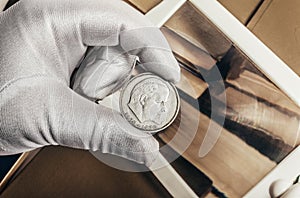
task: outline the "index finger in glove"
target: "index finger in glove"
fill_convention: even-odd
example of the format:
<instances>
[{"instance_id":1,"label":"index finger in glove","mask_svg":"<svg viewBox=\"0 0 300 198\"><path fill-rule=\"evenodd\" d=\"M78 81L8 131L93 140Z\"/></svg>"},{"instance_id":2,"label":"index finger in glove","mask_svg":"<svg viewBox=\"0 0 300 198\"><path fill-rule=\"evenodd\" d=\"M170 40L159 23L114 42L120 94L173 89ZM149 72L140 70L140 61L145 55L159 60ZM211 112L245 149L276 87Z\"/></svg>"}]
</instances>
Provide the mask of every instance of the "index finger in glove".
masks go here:
<instances>
[{"instance_id":1,"label":"index finger in glove","mask_svg":"<svg viewBox=\"0 0 300 198\"><path fill-rule=\"evenodd\" d=\"M112 1L105 6L108 11L109 7L113 6L113 11L111 11L104 17L102 12L92 12L95 17L88 17L83 19L83 24L81 27L83 42L88 45L105 45L103 44L114 45L118 44L123 48L124 52L127 52L133 55L137 55L146 70L157 74L167 80L174 82L178 82L180 79L180 69L167 41L160 30L148 21L145 16L141 14L122 1ZM105 28L109 31L103 31L103 24L110 24L109 28ZM105 36L104 36L103 32L109 33ZM106 18L107 22L103 22L104 18ZM117 40L117 43L111 42Z\"/></svg>"},{"instance_id":2,"label":"index finger in glove","mask_svg":"<svg viewBox=\"0 0 300 198\"><path fill-rule=\"evenodd\" d=\"M178 64L167 41L160 30L152 24L144 16L122 1L112 1L106 4L105 8L108 12L104 16L103 12L92 11L93 17L86 17L82 20L81 33L82 31L83 42L88 45L114 45L118 44L123 48L124 52L128 52L133 55L137 55L146 70L157 74L167 80L174 82L178 82L180 79L180 69ZM99 6L99 3L95 3L95 7ZM107 29L106 24L109 24ZM103 30L105 26L105 32ZM113 42L117 40L117 43Z\"/></svg>"}]
</instances>

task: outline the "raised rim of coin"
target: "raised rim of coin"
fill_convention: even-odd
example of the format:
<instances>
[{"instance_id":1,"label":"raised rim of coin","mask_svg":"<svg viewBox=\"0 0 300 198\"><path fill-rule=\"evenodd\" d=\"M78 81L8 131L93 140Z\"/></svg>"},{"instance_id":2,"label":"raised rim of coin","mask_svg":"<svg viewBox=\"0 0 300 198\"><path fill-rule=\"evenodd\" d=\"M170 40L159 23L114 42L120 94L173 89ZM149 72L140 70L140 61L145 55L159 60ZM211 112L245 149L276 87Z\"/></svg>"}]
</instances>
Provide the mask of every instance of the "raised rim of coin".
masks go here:
<instances>
[{"instance_id":1,"label":"raised rim of coin","mask_svg":"<svg viewBox=\"0 0 300 198\"><path fill-rule=\"evenodd\" d=\"M152 133L156 133L165 129L171 125L173 123L177 116L180 108L180 98L177 90L174 84L169 82L154 74L149 72L145 72L147 73L142 73L137 75L133 77L123 86L121 90L120 95L119 101L120 111L123 117L134 127L138 129L143 131ZM174 114L168 123L167 123L158 129L152 130L147 130L139 128L128 121L125 115L125 113L122 107L123 97L126 89L130 83L138 78L143 77L148 75L150 77L156 78L165 83L169 85L170 85L171 88L173 88L177 103L176 105L176 109Z\"/></svg>"}]
</instances>

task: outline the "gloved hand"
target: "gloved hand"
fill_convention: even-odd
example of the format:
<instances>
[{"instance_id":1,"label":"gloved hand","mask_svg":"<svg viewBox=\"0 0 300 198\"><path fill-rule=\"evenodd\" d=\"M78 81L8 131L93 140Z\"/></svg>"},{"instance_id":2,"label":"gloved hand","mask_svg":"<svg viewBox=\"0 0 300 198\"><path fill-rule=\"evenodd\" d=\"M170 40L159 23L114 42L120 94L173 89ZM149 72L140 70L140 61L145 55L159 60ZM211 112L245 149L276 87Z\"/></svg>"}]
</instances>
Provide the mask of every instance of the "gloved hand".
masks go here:
<instances>
[{"instance_id":1,"label":"gloved hand","mask_svg":"<svg viewBox=\"0 0 300 198\"><path fill-rule=\"evenodd\" d=\"M22 0L4 12L0 13L0 105L1 110L0 129L0 154L4 155L22 152L47 145L62 145L77 148L96 150L121 156L149 166L157 154L158 144L154 138L130 126L117 112L94 103L79 95L69 88L71 75L84 55L88 46L119 46L126 51L138 56L146 69L157 74L170 81L179 81L179 68L170 50L166 41L158 30L151 27L144 17L125 3L117 0ZM110 86L112 82L108 82L102 89Z\"/></svg>"}]
</instances>

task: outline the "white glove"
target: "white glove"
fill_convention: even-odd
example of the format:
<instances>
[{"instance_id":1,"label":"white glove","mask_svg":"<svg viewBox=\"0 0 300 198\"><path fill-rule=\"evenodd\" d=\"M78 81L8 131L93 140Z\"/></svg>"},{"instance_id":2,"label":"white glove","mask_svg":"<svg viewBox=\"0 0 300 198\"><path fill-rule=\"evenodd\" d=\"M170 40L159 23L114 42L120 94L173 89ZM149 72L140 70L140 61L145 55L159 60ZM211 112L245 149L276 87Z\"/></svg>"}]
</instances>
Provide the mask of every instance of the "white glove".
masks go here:
<instances>
[{"instance_id":1,"label":"white glove","mask_svg":"<svg viewBox=\"0 0 300 198\"><path fill-rule=\"evenodd\" d=\"M179 80L179 68L170 50L166 41L158 29L154 30L144 17L122 1L109 0L22 0L4 12L0 13L0 105L1 110L0 129L0 154L5 155L23 152L47 145L62 145L77 148L96 150L125 157L148 166L153 162L158 150L158 144L153 137L132 127L117 113L110 109L97 105L76 93L70 87L70 76L84 55L88 46L121 46L124 50L138 56L146 69L159 75L168 80L175 82ZM110 86L112 82L100 88L104 89ZM145 27L152 31L140 31ZM106 96L106 90L102 96ZM145 48L136 48L141 46Z\"/></svg>"},{"instance_id":2,"label":"white glove","mask_svg":"<svg viewBox=\"0 0 300 198\"><path fill-rule=\"evenodd\" d=\"M128 54L119 46L115 46L111 47L95 47L90 51L82 62L81 65L74 75L72 75L71 83L72 89L81 95L93 101L102 100L107 96L121 88L130 78L134 68L137 62L137 56Z\"/></svg>"}]
</instances>

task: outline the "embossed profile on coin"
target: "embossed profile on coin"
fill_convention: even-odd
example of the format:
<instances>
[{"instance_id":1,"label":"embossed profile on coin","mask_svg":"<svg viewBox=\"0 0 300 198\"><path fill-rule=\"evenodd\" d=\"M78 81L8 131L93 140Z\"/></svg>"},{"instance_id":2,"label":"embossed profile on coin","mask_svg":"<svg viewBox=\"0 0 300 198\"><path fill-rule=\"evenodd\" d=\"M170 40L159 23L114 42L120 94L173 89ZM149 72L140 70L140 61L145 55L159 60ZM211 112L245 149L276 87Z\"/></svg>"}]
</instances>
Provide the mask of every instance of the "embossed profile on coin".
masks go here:
<instances>
[{"instance_id":1,"label":"embossed profile on coin","mask_svg":"<svg viewBox=\"0 0 300 198\"><path fill-rule=\"evenodd\" d=\"M170 89L164 84L160 82L155 78L148 78L143 80L134 86L130 94L130 99L128 105L129 108L136 117L140 123L146 123L151 122L154 124L159 124L163 123L166 119L166 114L168 110L165 105L168 101Z\"/></svg>"},{"instance_id":2,"label":"embossed profile on coin","mask_svg":"<svg viewBox=\"0 0 300 198\"><path fill-rule=\"evenodd\" d=\"M120 105L121 111L124 117L134 126L139 129L151 132L157 132L164 129L172 123L176 117L179 109L179 99L177 91L175 87L170 83L165 81L159 77L154 75L150 73L145 73L137 76L130 80L128 84L123 88L120 99Z\"/></svg>"}]
</instances>

